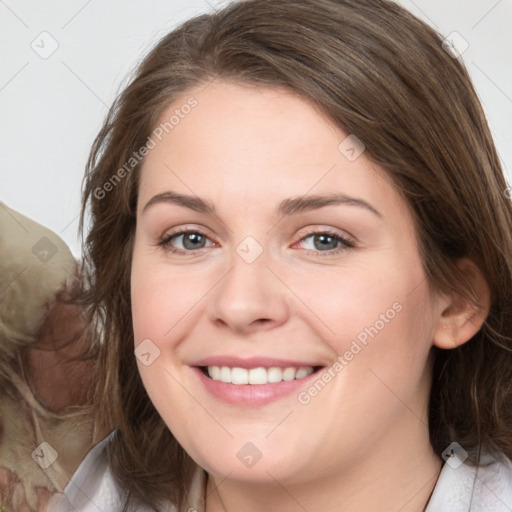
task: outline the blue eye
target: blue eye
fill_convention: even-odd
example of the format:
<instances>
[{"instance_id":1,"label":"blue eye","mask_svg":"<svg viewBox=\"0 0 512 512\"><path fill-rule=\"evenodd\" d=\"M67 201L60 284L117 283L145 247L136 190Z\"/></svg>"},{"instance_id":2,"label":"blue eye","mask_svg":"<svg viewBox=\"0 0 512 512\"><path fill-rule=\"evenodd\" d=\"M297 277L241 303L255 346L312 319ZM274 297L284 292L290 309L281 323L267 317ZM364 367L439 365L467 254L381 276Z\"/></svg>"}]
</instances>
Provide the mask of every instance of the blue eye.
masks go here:
<instances>
[{"instance_id":1,"label":"blue eye","mask_svg":"<svg viewBox=\"0 0 512 512\"><path fill-rule=\"evenodd\" d=\"M166 235L158 244L166 251L180 255L188 255L201 250L215 245L205 234L198 230L185 230ZM314 231L302 237L299 242L304 242L311 238L313 247L306 248L307 251L317 253L315 254L329 255L341 253L347 249L355 247L354 243L346 239L335 232L329 231ZM182 247L175 247L176 242ZM211 244L207 245L208 241Z\"/></svg>"},{"instance_id":2,"label":"blue eye","mask_svg":"<svg viewBox=\"0 0 512 512\"><path fill-rule=\"evenodd\" d=\"M205 248L205 243L208 238L206 235L196 230L194 231L190 230L188 231L181 231L167 236L158 244L166 250L179 254L184 254L188 252L191 252ZM180 249L173 246L172 242L182 238L181 242L183 249Z\"/></svg>"},{"instance_id":3,"label":"blue eye","mask_svg":"<svg viewBox=\"0 0 512 512\"><path fill-rule=\"evenodd\" d=\"M303 236L300 241L303 242L311 238L313 247L308 249L317 253L328 254L338 253L355 246L352 242L342 237L337 233L329 231L316 231Z\"/></svg>"}]
</instances>

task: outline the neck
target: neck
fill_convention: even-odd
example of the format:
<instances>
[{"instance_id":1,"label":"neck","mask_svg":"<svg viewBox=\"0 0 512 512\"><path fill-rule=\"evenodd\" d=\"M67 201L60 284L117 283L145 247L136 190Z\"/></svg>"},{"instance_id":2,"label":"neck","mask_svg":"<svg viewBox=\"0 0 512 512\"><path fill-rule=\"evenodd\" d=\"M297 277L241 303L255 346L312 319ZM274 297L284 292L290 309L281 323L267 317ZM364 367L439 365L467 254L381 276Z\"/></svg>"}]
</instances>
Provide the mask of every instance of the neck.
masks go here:
<instances>
[{"instance_id":1,"label":"neck","mask_svg":"<svg viewBox=\"0 0 512 512\"><path fill-rule=\"evenodd\" d=\"M258 483L239 481L220 475L210 475L207 484L207 494L206 512L232 512L242 510L246 512L262 512L270 510L277 512L304 512L304 510L321 510L325 512L375 512L375 510L396 510L402 512L424 512L436 483L442 466L442 461L433 451L426 432L422 439L412 438L408 441L397 439L378 450L372 447L344 469L328 474L320 474L316 479L284 480L271 479L264 483Z\"/></svg>"}]
</instances>

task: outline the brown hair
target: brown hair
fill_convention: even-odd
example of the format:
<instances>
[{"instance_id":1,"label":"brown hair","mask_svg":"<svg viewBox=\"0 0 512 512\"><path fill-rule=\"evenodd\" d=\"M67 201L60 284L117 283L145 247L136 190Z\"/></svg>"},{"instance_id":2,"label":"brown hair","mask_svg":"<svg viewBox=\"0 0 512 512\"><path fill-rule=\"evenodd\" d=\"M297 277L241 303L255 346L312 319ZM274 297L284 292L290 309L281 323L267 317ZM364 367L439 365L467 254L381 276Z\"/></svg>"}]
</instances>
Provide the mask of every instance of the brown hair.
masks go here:
<instances>
[{"instance_id":1,"label":"brown hair","mask_svg":"<svg viewBox=\"0 0 512 512\"><path fill-rule=\"evenodd\" d=\"M345 132L355 134L366 146L365 156L384 169L410 207L420 243L420 255L432 291L455 292L474 299L468 277L456 264L463 256L472 259L482 271L491 290L491 310L482 328L470 341L453 350L432 349L434 358L429 423L431 442L438 456L454 440L468 450L483 445L512 457L512 307L512 211L501 166L482 108L463 63L442 49L442 36L397 4L387 0L250 0L237 2L216 13L194 17L164 37L141 63L133 78L114 103L92 148L85 175L81 227L89 208L92 224L84 245L84 255L89 274L90 330L102 329L102 338L98 343L98 405L107 429L118 428L108 452L112 472L133 497L154 507L159 499L169 498L179 504L183 498L192 463L154 408L140 380L134 356L130 298L130 272L140 163L108 190L104 186L146 142L163 110L188 89L216 78L271 87L283 87L314 103Z\"/></svg>"}]
</instances>

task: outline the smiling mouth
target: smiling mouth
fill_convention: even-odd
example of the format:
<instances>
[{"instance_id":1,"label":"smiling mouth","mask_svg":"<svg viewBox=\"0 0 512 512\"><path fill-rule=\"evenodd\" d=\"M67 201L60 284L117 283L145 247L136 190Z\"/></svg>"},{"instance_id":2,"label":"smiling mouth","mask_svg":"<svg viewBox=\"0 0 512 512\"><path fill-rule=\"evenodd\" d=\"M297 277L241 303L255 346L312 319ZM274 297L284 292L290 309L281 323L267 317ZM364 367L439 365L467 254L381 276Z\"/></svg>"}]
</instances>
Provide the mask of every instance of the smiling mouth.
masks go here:
<instances>
[{"instance_id":1,"label":"smiling mouth","mask_svg":"<svg viewBox=\"0 0 512 512\"><path fill-rule=\"evenodd\" d=\"M260 385L277 383L303 379L318 371L324 367L318 366L312 366L290 367L283 368L279 367L260 367L248 369L239 367L217 366L202 366L200 369L204 375L215 381L237 385Z\"/></svg>"}]
</instances>

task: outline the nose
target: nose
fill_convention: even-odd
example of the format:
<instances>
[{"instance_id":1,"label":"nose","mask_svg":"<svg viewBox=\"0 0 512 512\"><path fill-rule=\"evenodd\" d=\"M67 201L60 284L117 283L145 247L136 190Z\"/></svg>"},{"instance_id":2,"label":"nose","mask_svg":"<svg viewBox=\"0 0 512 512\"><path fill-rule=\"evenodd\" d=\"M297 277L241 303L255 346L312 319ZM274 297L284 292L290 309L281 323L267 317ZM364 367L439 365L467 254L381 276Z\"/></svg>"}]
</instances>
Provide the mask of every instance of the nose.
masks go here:
<instances>
[{"instance_id":1,"label":"nose","mask_svg":"<svg viewBox=\"0 0 512 512\"><path fill-rule=\"evenodd\" d=\"M286 322L290 310L289 306L290 292L279 276L275 269L269 268L265 250L255 261L250 263L245 260L238 253L234 252L231 261L231 267L224 277L211 292L208 307L210 318L219 327L231 330L239 334L249 334L256 331L272 329Z\"/></svg>"}]
</instances>

